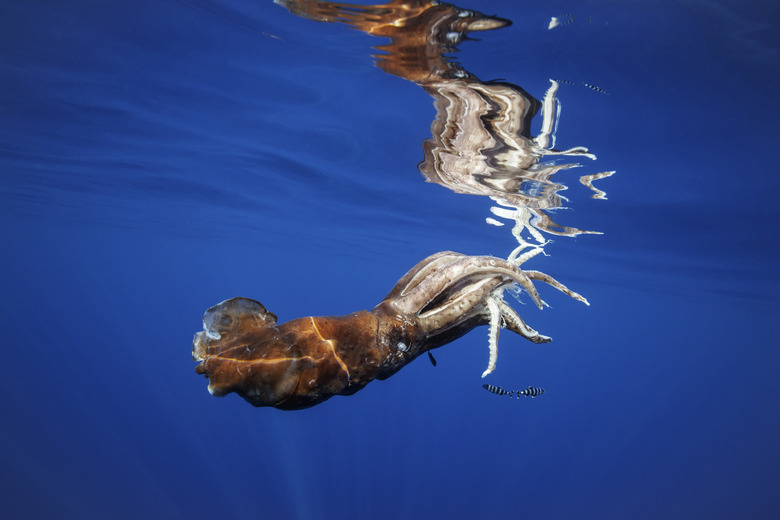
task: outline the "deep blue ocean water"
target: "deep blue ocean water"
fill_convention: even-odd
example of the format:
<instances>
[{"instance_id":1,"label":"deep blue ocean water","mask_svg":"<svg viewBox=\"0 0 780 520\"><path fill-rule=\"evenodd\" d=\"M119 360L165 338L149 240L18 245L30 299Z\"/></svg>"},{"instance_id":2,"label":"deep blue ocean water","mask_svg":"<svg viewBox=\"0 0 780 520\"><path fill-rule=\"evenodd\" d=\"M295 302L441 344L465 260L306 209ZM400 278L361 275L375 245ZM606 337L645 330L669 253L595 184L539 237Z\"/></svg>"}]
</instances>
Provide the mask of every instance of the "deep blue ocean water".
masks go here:
<instances>
[{"instance_id":1,"label":"deep blue ocean water","mask_svg":"<svg viewBox=\"0 0 780 520\"><path fill-rule=\"evenodd\" d=\"M440 249L505 257L517 245L508 228L486 225L492 201L425 182L417 169L435 112L431 97L419 86L375 67L372 47L385 42L340 24L316 23L262 0L72 1L7 1L0 6L0 312L3 359L0 383L0 516L7 518L291 518L768 519L780 516L780 274L780 214L777 158L780 70L775 2L699 1L474 2L460 6L511 19L514 25L463 41L456 59L476 77L508 81L541 100L552 78L561 78L558 147L585 146L599 157L557 177L569 187L557 222L604 234L558 237L527 265L550 274L590 299L589 308L547 288L540 289L550 309L512 303L531 326L555 339L537 346L506 332L501 335L497 370L482 380L488 356L486 327L437 350L435 369L423 356L387 380L300 412L251 407L236 395L213 398L191 360L191 340L207 307L232 296L255 297L284 321L301 316L343 314L375 306L407 268ZM484 381L510 388L545 387L540 398L515 400L484 392ZM578 176L610 169L617 173L593 184L607 192L607 200L594 200ZM552 16L574 22L547 29Z\"/></svg>"}]
</instances>

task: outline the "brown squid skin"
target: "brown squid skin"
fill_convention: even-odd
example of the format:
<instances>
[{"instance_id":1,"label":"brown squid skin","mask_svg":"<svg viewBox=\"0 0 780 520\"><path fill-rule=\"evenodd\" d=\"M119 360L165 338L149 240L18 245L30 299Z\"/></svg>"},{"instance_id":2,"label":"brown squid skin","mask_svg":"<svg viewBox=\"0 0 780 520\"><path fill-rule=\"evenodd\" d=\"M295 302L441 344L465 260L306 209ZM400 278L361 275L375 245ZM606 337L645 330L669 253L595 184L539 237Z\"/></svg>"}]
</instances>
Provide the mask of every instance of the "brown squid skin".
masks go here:
<instances>
[{"instance_id":1,"label":"brown squid skin","mask_svg":"<svg viewBox=\"0 0 780 520\"><path fill-rule=\"evenodd\" d=\"M389 306L381 304L371 311L361 311L344 316L310 317L295 319L279 325L275 325L275 317L258 302L245 298L232 298L209 309L204 317L205 330L197 334L193 346L193 359L201 361L195 371L209 377L209 391L216 396L223 396L233 391L255 406L271 406L286 410L296 410L316 405L335 395L351 395L375 379L385 379L424 352L425 342L415 318L395 316Z\"/></svg>"}]
</instances>

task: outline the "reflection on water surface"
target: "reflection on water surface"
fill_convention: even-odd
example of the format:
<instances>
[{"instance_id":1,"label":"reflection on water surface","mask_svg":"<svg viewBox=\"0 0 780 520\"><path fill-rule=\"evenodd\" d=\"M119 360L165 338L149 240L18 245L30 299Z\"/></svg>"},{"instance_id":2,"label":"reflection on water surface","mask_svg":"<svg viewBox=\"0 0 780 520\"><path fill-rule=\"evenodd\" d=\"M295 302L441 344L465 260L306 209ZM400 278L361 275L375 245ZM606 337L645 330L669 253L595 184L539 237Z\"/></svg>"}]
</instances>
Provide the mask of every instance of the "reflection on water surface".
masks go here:
<instances>
[{"instance_id":1,"label":"reflection on water surface","mask_svg":"<svg viewBox=\"0 0 780 520\"><path fill-rule=\"evenodd\" d=\"M509 20L442 3L427 1L400 1L374 6L363 6L307 0L275 0L296 15L321 22L339 22L372 35L390 38L390 43L378 45L377 66L386 72L416 83L433 97L437 113L431 128L432 137L423 143L424 158L418 167L427 181L442 185L458 193L488 196L501 207L492 209L495 215L515 221L514 234L520 243L520 249L512 253L516 256L525 247L543 247L547 243L539 231L564 237L593 232L557 224L550 216L550 211L562 207L567 200L559 193L567 188L560 180L552 180L558 172L581 166L578 162L560 162L565 158L596 158L587 148L580 146L563 149L556 148L556 133L561 107L557 99L559 81L552 80L541 102L518 86L504 82L480 80L454 60L452 55L470 32L498 29L511 24ZM594 198L605 198L605 193L591 184L615 172L607 171L582 176L579 181L594 191ZM537 115L541 118L539 134L532 136L531 125ZM500 221L488 217L489 224L501 225ZM523 238L523 231L531 236Z\"/></svg>"}]
</instances>

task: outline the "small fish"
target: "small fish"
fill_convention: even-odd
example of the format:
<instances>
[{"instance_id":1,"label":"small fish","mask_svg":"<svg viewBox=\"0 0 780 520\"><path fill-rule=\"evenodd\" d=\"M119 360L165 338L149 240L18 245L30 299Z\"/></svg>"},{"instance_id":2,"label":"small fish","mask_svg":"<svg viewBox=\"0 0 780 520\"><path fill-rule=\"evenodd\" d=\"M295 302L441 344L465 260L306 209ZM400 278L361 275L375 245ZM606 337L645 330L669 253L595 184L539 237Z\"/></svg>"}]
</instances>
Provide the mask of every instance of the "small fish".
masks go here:
<instances>
[{"instance_id":1,"label":"small fish","mask_svg":"<svg viewBox=\"0 0 780 520\"><path fill-rule=\"evenodd\" d=\"M555 79L552 81L557 81L555 82L565 84L572 85L578 85L578 84L572 81L567 80L563 79Z\"/></svg>"},{"instance_id":2,"label":"small fish","mask_svg":"<svg viewBox=\"0 0 780 520\"><path fill-rule=\"evenodd\" d=\"M544 388L539 388L535 386L530 386L524 390L505 390L499 386L485 384L481 386L489 392L498 395L507 395L510 397L517 397L519 400L521 395L528 397L535 397L544 393Z\"/></svg>"},{"instance_id":3,"label":"small fish","mask_svg":"<svg viewBox=\"0 0 780 520\"><path fill-rule=\"evenodd\" d=\"M542 388L534 387L529 386L529 387L521 391L517 391L518 398L520 395L527 396L532 397L532 398L542 394L546 391Z\"/></svg>"},{"instance_id":4,"label":"small fish","mask_svg":"<svg viewBox=\"0 0 780 520\"><path fill-rule=\"evenodd\" d=\"M552 79L558 83L577 86L583 86L601 94L609 95L610 93L604 89L599 87L595 85L584 82L576 82L563 79Z\"/></svg>"},{"instance_id":5,"label":"small fish","mask_svg":"<svg viewBox=\"0 0 780 520\"><path fill-rule=\"evenodd\" d=\"M609 92L597 86L588 83L582 82L581 85L586 87L597 92L607 95L609 95Z\"/></svg>"},{"instance_id":6,"label":"small fish","mask_svg":"<svg viewBox=\"0 0 780 520\"><path fill-rule=\"evenodd\" d=\"M430 351L427 351L428 356L431 363L435 368L437 365L437 363L435 359Z\"/></svg>"},{"instance_id":7,"label":"small fish","mask_svg":"<svg viewBox=\"0 0 780 520\"><path fill-rule=\"evenodd\" d=\"M511 397L513 393L512 391L507 391L501 387L488 384L483 384L482 387L488 391L495 394L500 395L508 395Z\"/></svg>"}]
</instances>

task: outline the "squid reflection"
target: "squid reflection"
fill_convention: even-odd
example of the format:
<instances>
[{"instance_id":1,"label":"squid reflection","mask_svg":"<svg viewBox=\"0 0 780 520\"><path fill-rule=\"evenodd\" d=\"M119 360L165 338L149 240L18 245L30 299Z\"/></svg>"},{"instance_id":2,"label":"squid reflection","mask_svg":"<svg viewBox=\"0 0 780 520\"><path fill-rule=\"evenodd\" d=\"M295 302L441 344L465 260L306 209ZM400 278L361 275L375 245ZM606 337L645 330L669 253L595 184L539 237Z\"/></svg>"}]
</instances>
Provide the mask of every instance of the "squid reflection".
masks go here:
<instances>
[{"instance_id":1,"label":"squid reflection","mask_svg":"<svg viewBox=\"0 0 780 520\"><path fill-rule=\"evenodd\" d=\"M478 326L488 325L490 357L483 378L496 367L498 333L504 327L537 344L551 341L533 329L503 300L504 291L522 290L541 308L544 304L532 282L541 281L586 304L587 300L547 275L519 267L540 253L547 242L542 233L565 236L591 232L556 224L547 212L562 206L564 185L553 180L554 174L580 165L556 162L560 157L595 158L585 147L555 149L555 133L560 107L556 99L558 84L553 80L541 103L517 86L503 82L482 82L447 56L472 32L504 28L510 21L434 1L392 1L384 5L364 6L308 0L275 0L296 15L323 22L340 22L367 33L390 38L390 43L378 47L377 65L384 71L415 82L434 98L437 115L432 125L432 137L423 143L424 159L418 167L425 178L459 193L488 196L497 204L491 210L496 217L514 221L513 233L520 245L506 259L441 252L424 259L401 278L387 296L371 310L338 317L304 317L281 324L257 301L236 297L210 308L203 317L204 330L195 336L192 358L201 362L195 370L209 378L209 391L217 397L235 392L254 405L291 410L313 406L335 395L351 395L373 380L388 378L421 354L451 342ZM580 179L598 195L603 194L590 183L613 172L601 172ZM530 130L532 119L541 113L541 130L534 136ZM491 217L488 223L503 225Z\"/></svg>"},{"instance_id":2,"label":"squid reflection","mask_svg":"<svg viewBox=\"0 0 780 520\"><path fill-rule=\"evenodd\" d=\"M547 343L551 339L530 328L501 297L503 289L514 283L521 285L539 307L544 305L532 281L541 281L584 303L584 298L541 272L521 269L514 263L494 257L468 256L452 252L441 252L424 259L403 276L381 302L370 311L359 311L346 316L312 317L301 318L277 325L275 316L259 302L245 298L233 298L208 309L203 318L204 330L195 336L192 358L201 362L195 370L209 378L209 391L218 397L234 392L256 406L270 406L287 410L307 408L337 395L351 395L375 379L386 379L423 353L455 340L479 325L489 324L490 359L485 375L495 368L499 329L503 326L535 343Z\"/></svg>"},{"instance_id":3,"label":"squid reflection","mask_svg":"<svg viewBox=\"0 0 780 520\"><path fill-rule=\"evenodd\" d=\"M431 129L432 137L423 143L425 157L418 167L427 181L440 184L458 193L488 196L499 206L490 209L496 216L516 222L512 232L520 244L510 259L528 247L542 247L548 242L540 232L564 237L594 232L556 224L548 212L561 207L566 200L560 193L566 186L552 180L555 173L580 166L577 162L557 163L561 157L596 159L585 147L579 146L561 150L555 148L555 134L561 109L557 97L559 83L553 79L541 103L518 86L503 82L483 82L455 62L450 56L470 32L498 29L511 24L508 20L429 0L394 1L383 5L366 6L309 0L275 0L294 14L318 21L343 23L372 35L388 37L391 43L374 47L384 53L376 56L377 66L386 72L416 83L433 97L437 113ZM609 176L615 172L601 172L581 177L581 183L593 190L595 198L605 198L605 193L592 186L593 181ZM536 115L541 115L541 129L535 137L531 132L531 123ZM489 217L488 222L495 225L503 225L501 221Z\"/></svg>"}]
</instances>

